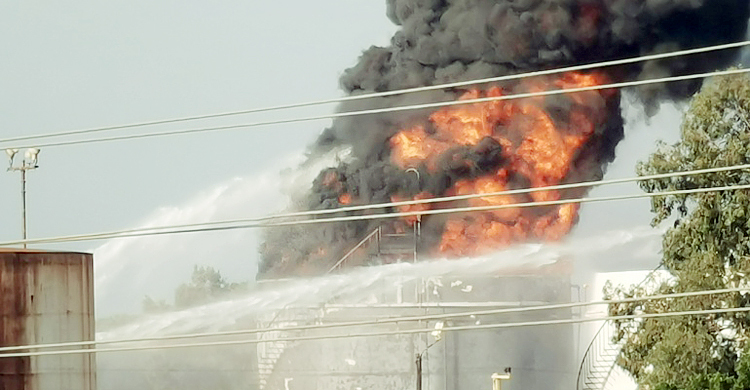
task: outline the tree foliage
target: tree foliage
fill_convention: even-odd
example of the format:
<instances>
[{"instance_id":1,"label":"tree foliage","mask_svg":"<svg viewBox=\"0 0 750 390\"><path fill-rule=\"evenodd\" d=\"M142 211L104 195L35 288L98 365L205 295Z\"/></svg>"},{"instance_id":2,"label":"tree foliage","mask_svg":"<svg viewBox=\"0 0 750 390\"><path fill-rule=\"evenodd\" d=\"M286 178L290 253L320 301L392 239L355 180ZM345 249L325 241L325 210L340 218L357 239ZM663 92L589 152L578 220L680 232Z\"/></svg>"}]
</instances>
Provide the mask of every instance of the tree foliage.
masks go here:
<instances>
[{"instance_id":1,"label":"tree foliage","mask_svg":"<svg viewBox=\"0 0 750 390\"><path fill-rule=\"evenodd\" d=\"M243 291L248 288L247 282L239 283L233 283L226 281L218 270L208 266L201 266L195 265L189 282L180 284L175 291L174 306L172 306L164 300L156 300L147 295L142 301L142 309L145 314L155 314L167 312L176 309L182 309L207 303L219 299L223 298L233 293Z\"/></svg>"},{"instance_id":2,"label":"tree foliage","mask_svg":"<svg viewBox=\"0 0 750 390\"><path fill-rule=\"evenodd\" d=\"M182 284L175 290L175 307L179 309L206 303L210 301L247 287L246 283L231 283L226 281L221 275L219 271L207 266L205 267L196 265L194 267L190 282Z\"/></svg>"},{"instance_id":3,"label":"tree foliage","mask_svg":"<svg viewBox=\"0 0 750 390\"><path fill-rule=\"evenodd\" d=\"M734 373L726 373L716 372L709 374L694 374L688 375L682 380L686 384L682 387L671 383L661 383L655 386L655 390L743 390L750 389L750 354L744 353L737 363L736 368Z\"/></svg>"},{"instance_id":4,"label":"tree foliage","mask_svg":"<svg viewBox=\"0 0 750 390\"><path fill-rule=\"evenodd\" d=\"M745 354L750 318L745 312L618 321L615 341L625 343L617 363L634 376L642 388L666 390L689 389L730 389L748 388L750 358ZM674 223L664 235L662 245L663 265L671 276L652 288L610 289L608 296L615 299L658 293L675 293L747 286L747 276L750 269L750 189L652 197L653 224ZM673 145L660 144L647 161L637 164L638 175L645 175L722 167L750 163L750 79L743 75L711 79L692 100L681 127L681 140ZM750 294L728 293L726 294L665 300L648 300L632 304L610 304L610 315L620 315L749 306ZM650 193L666 191L750 184L750 170L742 170L644 181L640 182L641 189Z\"/></svg>"}]
</instances>

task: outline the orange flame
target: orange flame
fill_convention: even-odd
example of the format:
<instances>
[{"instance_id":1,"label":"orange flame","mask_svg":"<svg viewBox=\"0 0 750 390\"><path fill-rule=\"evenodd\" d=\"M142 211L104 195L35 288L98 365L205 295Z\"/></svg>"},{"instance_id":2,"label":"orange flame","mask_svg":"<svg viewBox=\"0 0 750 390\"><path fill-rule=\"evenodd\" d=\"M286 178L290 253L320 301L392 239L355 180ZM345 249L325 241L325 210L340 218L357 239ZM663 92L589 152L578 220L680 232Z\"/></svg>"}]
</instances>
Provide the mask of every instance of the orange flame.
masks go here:
<instances>
[{"instance_id":1,"label":"orange flame","mask_svg":"<svg viewBox=\"0 0 750 390\"><path fill-rule=\"evenodd\" d=\"M451 147L476 145L485 138L491 137L501 145L503 157L508 162L494 174L458 181L443 195L487 194L530 185L535 188L559 184L565 179L580 151L594 133L606 120L605 100L616 92L610 90L576 92L565 96L572 108L561 114L547 107L547 98L541 97L511 100L501 100L448 107L430 115L430 132L422 125L400 131L390 139L392 162L401 168L422 166L435 173L440 156ZM461 206L499 206L504 208L450 216L444 225L439 251L444 254L460 256L476 254L529 239L558 240L568 233L576 221L579 206L575 204L529 208L507 207L512 204L558 200L563 195L558 191L551 190L519 195L488 196L467 200ZM544 84L539 82L522 82L519 86L522 92L589 87L606 83L605 75L598 73L566 73ZM472 90L462 95L461 100L504 96L500 88L494 87L484 91ZM401 211L426 210L433 206L424 204L415 206L401 207ZM423 193L414 198L424 199L435 195ZM405 220L412 225L416 218L410 217ZM519 181L528 183L520 186Z\"/></svg>"},{"instance_id":2,"label":"orange flame","mask_svg":"<svg viewBox=\"0 0 750 390\"><path fill-rule=\"evenodd\" d=\"M349 193L342 193L338 198L339 203L342 205L348 205L352 203L352 195Z\"/></svg>"},{"instance_id":3,"label":"orange flame","mask_svg":"<svg viewBox=\"0 0 750 390\"><path fill-rule=\"evenodd\" d=\"M390 141L391 145L395 152L392 156L398 166L405 169L409 167L420 163L426 160L428 166L431 170L435 170L435 163L434 158L440 155L453 145L450 143L429 137L422 126L417 126L413 128L399 133L393 136Z\"/></svg>"}]
</instances>

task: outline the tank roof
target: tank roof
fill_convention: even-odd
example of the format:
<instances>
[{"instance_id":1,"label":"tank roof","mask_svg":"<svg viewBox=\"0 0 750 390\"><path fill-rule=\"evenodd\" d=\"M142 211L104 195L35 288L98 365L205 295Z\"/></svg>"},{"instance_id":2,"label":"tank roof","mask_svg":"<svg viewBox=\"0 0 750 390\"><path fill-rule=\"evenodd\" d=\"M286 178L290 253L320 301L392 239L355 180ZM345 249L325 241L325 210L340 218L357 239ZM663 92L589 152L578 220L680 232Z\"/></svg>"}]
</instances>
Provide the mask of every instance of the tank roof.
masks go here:
<instances>
[{"instance_id":1,"label":"tank roof","mask_svg":"<svg viewBox=\"0 0 750 390\"><path fill-rule=\"evenodd\" d=\"M10 253L29 254L73 254L88 255L92 253L69 251L54 250L32 249L16 248L0 247L0 254Z\"/></svg>"}]
</instances>

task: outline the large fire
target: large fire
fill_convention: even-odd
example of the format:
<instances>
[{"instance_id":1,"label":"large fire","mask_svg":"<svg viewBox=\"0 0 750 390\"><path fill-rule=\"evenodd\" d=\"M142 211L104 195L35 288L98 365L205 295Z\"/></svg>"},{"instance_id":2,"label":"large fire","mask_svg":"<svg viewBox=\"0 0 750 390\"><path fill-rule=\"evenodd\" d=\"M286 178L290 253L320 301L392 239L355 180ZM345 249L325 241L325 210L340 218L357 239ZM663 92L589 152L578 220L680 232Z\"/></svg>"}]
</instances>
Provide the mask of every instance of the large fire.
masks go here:
<instances>
[{"instance_id":1,"label":"large fire","mask_svg":"<svg viewBox=\"0 0 750 390\"><path fill-rule=\"evenodd\" d=\"M569 232L579 216L576 203L517 208L520 203L559 201L585 196L587 188L496 196L482 196L487 193L601 179L624 133L620 93L611 89L511 100L496 100L458 105L426 113L419 111L374 112L446 98L461 99L500 97L523 93L549 91L707 72L735 64L741 48L713 51L672 60L646 61L580 73L571 72L464 89L448 88L435 91L358 100L373 93L525 73L729 43L745 40L750 12L748 1L526 0L472 0L458 1L388 0L387 15L398 27L388 46L367 48L353 67L344 71L339 83L347 95L358 99L341 102L340 113L373 109L373 114L336 117L311 146L305 168L326 162L333 152L347 151L315 177L309 190L295 195L290 206L295 210L318 210L465 194L481 194L475 199L378 209L339 211L338 216L369 216L348 221L266 228L258 275L279 276L325 272L378 227L396 233L407 233L411 225L421 236L416 249L428 256L471 256L519 242L557 240ZM658 110L660 102L687 99L699 89L700 79L631 89L649 115ZM473 206L500 206L504 208L480 212L424 214L407 218L369 218L373 215L397 211L414 212ZM366 254L352 264L365 263Z\"/></svg>"},{"instance_id":2,"label":"large fire","mask_svg":"<svg viewBox=\"0 0 750 390\"><path fill-rule=\"evenodd\" d=\"M485 102L445 108L434 113L429 117L429 126L420 125L400 131L390 139L392 162L403 169L424 167L429 171L435 171L440 161L451 158L449 151L456 146L478 147L483 142L497 142L502 148L503 164L497 171L477 177L457 181L443 194L420 193L415 199L442 196L489 193L530 186L535 188L560 184L566 178L577 155L598 127L606 121L605 101L616 93L610 89L567 94L565 98L566 109L554 113L543 97ZM570 231L577 218L578 206L573 204L531 208L505 208L499 210L452 215L445 223L438 251L446 255L462 256L476 254L524 240L557 240ZM553 86L559 89L567 89L598 85L609 82L602 73L569 73L550 80L551 86L536 82L523 82L514 92L530 92L547 90ZM470 199L463 205L476 206L501 205L562 199L559 191L550 190L522 195L493 196ZM504 91L496 86L485 91L473 90L465 93L460 99L503 96ZM420 209L456 206L455 202L449 206L421 205ZM412 217L404 220L412 225L416 220Z\"/></svg>"}]
</instances>

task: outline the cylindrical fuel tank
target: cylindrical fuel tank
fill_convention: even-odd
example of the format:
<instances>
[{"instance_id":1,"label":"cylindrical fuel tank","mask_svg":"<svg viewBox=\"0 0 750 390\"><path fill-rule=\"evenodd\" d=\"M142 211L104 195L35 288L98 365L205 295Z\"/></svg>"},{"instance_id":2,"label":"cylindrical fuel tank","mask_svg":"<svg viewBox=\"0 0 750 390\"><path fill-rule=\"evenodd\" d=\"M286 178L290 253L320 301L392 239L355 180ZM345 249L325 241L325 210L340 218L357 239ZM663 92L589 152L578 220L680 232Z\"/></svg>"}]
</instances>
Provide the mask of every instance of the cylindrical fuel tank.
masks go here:
<instances>
[{"instance_id":1,"label":"cylindrical fuel tank","mask_svg":"<svg viewBox=\"0 0 750 390\"><path fill-rule=\"evenodd\" d=\"M94 340L95 334L93 267L93 258L91 254L79 253L0 249L0 346L30 345ZM92 390L96 388L95 356L91 354L78 354L22 357L3 357L0 352L0 390L76 389Z\"/></svg>"}]
</instances>

